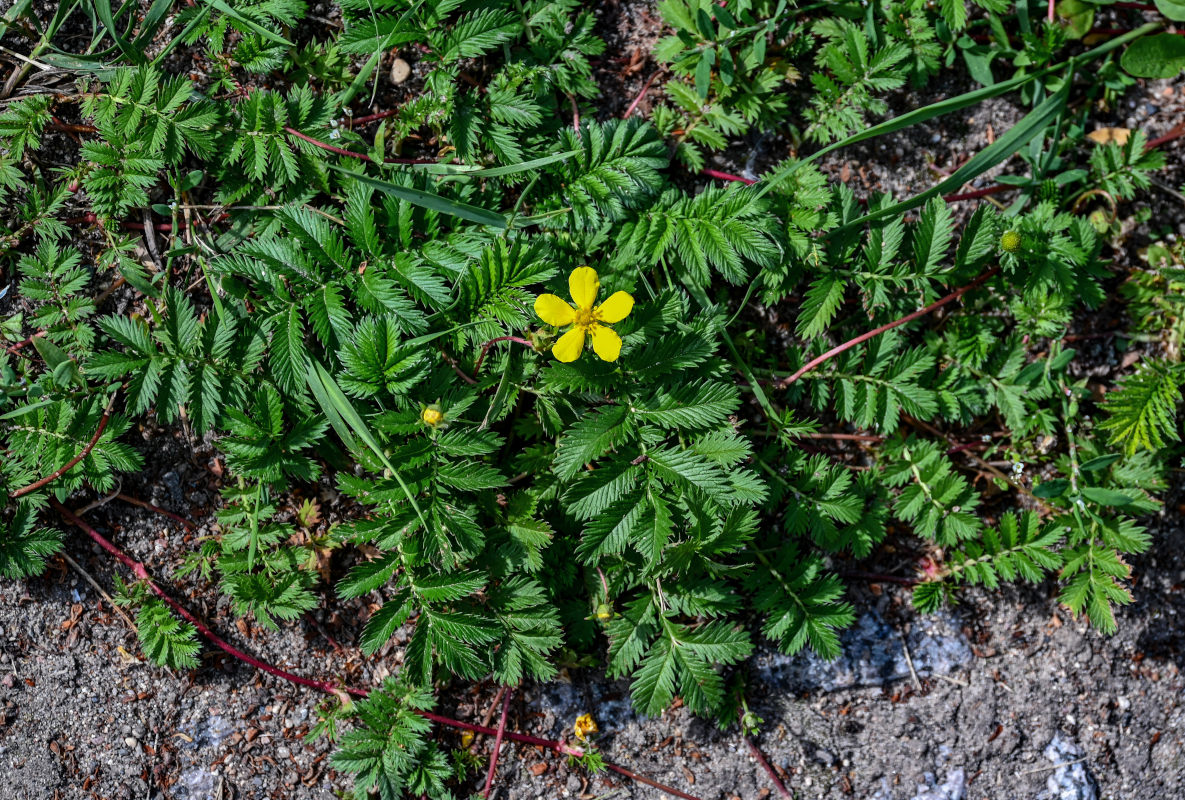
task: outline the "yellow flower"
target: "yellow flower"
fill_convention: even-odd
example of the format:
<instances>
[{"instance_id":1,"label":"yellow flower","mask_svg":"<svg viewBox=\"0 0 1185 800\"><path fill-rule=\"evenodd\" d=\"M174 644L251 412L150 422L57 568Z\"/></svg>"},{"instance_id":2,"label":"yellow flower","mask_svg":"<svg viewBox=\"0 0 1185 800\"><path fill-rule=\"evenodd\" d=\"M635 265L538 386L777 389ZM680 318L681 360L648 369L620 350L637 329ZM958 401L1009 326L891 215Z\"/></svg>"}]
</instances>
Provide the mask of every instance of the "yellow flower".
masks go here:
<instances>
[{"instance_id":1,"label":"yellow flower","mask_svg":"<svg viewBox=\"0 0 1185 800\"><path fill-rule=\"evenodd\" d=\"M467 748L471 746L475 738L474 732L466 730L461 735L461 744L462 748Z\"/></svg>"},{"instance_id":2,"label":"yellow flower","mask_svg":"<svg viewBox=\"0 0 1185 800\"><path fill-rule=\"evenodd\" d=\"M434 406L428 406L423 409L421 413L421 420L427 425L434 428L440 425L444 418L443 412Z\"/></svg>"},{"instance_id":3,"label":"yellow flower","mask_svg":"<svg viewBox=\"0 0 1185 800\"><path fill-rule=\"evenodd\" d=\"M599 731L598 727L591 715L586 713L577 718L574 727L574 731L577 738L581 740L587 739L588 735Z\"/></svg>"},{"instance_id":4,"label":"yellow flower","mask_svg":"<svg viewBox=\"0 0 1185 800\"><path fill-rule=\"evenodd\" d=\"M616 292L600 305L595 305L599 287L599 279L596 271L590 267L583 266L574 270L569 277L569 287L574 307L554 294L543 294L537 298L534 307L535 312L546 324L558 327L573 326L554 345L552 352L559 361L569 363L578 359L584 348L586 335L591 338L594 352L604 361L618 360L622 344L620 336L606 325L622 321L631 311L635 302L631 295L623 291Z\"/></svg>"}]
</instances>

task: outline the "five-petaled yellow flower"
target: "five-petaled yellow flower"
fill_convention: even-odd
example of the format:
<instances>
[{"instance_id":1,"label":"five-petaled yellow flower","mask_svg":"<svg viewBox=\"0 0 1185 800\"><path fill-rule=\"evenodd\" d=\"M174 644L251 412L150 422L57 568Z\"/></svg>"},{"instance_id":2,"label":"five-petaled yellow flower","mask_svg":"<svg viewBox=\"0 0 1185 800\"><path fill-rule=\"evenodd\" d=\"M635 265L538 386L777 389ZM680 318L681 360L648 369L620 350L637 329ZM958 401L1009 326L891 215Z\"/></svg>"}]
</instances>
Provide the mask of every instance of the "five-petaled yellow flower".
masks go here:
<instances>
[{"instance_id":1,"label":"five-petaled yellow flower","mask_svg":"<svg viewBox=\"0 0 1185 800\"><path fill-rule=\"evenodd\" d=\"M616 292L600 305L595 305L599 288L599 279L596 271L590 267L583 266L574 270L569 277L569 289L575 308L554 294L542 294L535 300L534 311L546 324L558 327L572 326L554 345L552 352L559 361L567 363L576 360L583 352L586 335L591 338L594 352L604 361L618 360L622 345L621 337L606 325L622 321L631 311L635 302L631 295L623 291Z\"/></svg>"}]
</instances>

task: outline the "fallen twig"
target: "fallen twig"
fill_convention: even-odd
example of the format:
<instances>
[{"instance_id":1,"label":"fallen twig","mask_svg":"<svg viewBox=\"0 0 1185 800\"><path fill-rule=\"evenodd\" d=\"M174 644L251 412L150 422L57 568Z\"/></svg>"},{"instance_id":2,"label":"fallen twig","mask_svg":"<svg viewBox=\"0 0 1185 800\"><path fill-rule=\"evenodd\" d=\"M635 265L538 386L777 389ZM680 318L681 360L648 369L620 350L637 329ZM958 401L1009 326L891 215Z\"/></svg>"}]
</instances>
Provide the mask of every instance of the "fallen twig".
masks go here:
<instances>
[{"instance_id":1,"label":"fallen twig","mask_svg":"<svg viewBox=\"0 0 1185 800\"><path fill-rule=\"evenodd\" d=\"M1017 775L1025 775L1054 770L1064 767L1075 765L1087 761L1089 757L1084 757L1069 761L1056 763L1021 771Z\"/></svg>"},{"instance_id":2,"label":"fallen twig","mask_svg":"<svg viewBox=\"0 0 1185 800\"><path fill-rule=\"evenodd\" d=\"M138 633L137 626L128 614L120 608L110 596L84 568L70 556L66 552L58 553L65 561L70 566L97 592L109 603L116 613L122 617L134 633Z\"/></svg>"}]
</instances>

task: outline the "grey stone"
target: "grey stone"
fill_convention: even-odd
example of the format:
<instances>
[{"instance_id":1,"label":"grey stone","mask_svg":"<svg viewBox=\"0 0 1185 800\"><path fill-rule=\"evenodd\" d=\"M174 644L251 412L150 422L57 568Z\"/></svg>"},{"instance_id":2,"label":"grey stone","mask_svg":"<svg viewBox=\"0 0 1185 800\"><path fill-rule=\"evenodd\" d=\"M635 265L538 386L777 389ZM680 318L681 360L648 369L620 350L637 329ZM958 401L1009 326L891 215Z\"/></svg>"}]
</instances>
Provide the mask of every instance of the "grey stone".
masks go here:
<instances>
[{"instance_id":1,"label":"grey stone","mask_svg":"<svg viewBox=\"0 0 1185 800\"><path fill-rule=\"evenodd\" d=\"M855 625L841 634L842 654L835 660L829 662L811 652L788 656L774 652L760 653L754 659L755 675L763 682L771 686L798 690L820 690L827 691L860 686L876 686L912 677L900 633L874 611L868 611L859 617ZM973 655L954 618L948 612L916 619L906 636L914 669L920 678L948 674L971 662Z\"/></svg>"},{"instance_id":2,"label":"grey stone","mask_svg":"<svg viewBox=\"0 0 1185 800\"><path fill-rule=\"evenodd\" d=\"M1057 732L1043 751L1044 757L1056 766L1047 778L1046 789L1038 795L1038 800L1098 800L1098 787L1084 760L1084 752L1075 742Z\"/></svg>"},{"instance_id":3,"label":"grey stone","mask_svg":"<svg viewBox=\"0 0 1185 800\"><path fill-rule=\"evenodd\" d=\"M173 789L174 796L180 798L190 798L194 800L213 797L216 787L215 773L206 766L189 768L181 773L177 782Z\"/></svg>"}]
</instances>

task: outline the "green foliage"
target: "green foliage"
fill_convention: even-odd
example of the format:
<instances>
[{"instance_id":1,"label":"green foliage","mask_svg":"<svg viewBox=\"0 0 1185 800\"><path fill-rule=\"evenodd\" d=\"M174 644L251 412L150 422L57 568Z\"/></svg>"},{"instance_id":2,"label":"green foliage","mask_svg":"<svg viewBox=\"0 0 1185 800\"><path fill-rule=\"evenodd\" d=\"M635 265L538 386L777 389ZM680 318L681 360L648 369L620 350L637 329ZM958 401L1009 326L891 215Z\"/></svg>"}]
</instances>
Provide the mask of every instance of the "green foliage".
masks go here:
<instances>
[{"instance_id":1,"label":"green foliage","mask_svg":"<svg viewBox=\"0 0 1185 800\"><path fill-rule=\"evenodd\" d=\"M20 259L17 266L22 276L20 291L23 297L36 304L28 322L39 329L45 330L47 339L72 353L87 353L94 344L94 332L88 321L95 309L93 298L83 293L91 278L82 265L82 260L79 254L62 249L55 240L46 238L42 241L35 252Z\"/></svg>"},{"instance_id":2,"label":"green foliage","mask_svg":"<svg viewBox=\"0 0 1185 800\"><path fill-rule=\"evenodd\" d=\"M353 778L352 797L463 796L475 779L434 740L425 717L435 686L487 680L511 687L590 664L628 681L636 710L659 715L679 698L694 714L735 722L734 678L758 647L835 657L854 612L833 564L921 551L916 606L932 611L966 585L993 589L1006 581L1057 581L1063 604L1108 631L1131 594L1128 559L1151 545L1138 519L1153 512L1179 455L1180 356L1185 334L1180 246L1158 241L1127 277L1103 260L1107 241L1125 230L1088 207L1137 197L1165 161L1143 139L1079 149L1092 109L1112 103L1128 85L1109 56L1140 33L1067 50L1081 18L1054 26L1003 0L878 0L865 4L663 0L667 36L623 70L610 66L592 8L575 0L341 0L341 31L300 0L165 0L113 10L92 47L49 30L45 46L79 90L49 93L20 70L0 116L0 264L13 280L0 289L0 487L12 500L0 514L0 575L31 577L61 545L49 498L79 506L112 490L167 438L205 464L222 497L213 528L183 555L183 573L227 598L219 607L270 631L346 599L358 603L361 651L401 661L402 671L363 701L326 712L318 730L339 741L333 767ZM833 178L838 162L812 163L835 149L924 123L1014 90L1037 110L953 175L917 197L889 198ZM1115 337L1148 348L1139 366L1115 385L1063 344L1087 311L1115 301L1117 284L1133 326ZM154 664L196 666L196 632L138 583L124 593L138 608L141 645ZM962 66L983 89L887 117L894 91ZM938 196L1002 163L1012 203L963 213ZM706 186L696 177L718 153L728 172L757 173L785 158L753 185ZM668 76L635 103L621 88L647 85L647 56ZM386 79L395 56L413 68L399 85ZM206 55L202 73L181 70L197 47Z\"/></svg>"},{"instance_id":3,"label":"green foliage","mask_svg":"<svg viewBox=\"0 0 1185 800\"><path fill-rule=\"evenodd\" d=\"M1130 455L1140 449L1160 450L1170 441L1178 441L1180 437L1176 414L1181 398L1180 389L1181 379L1178 366L1150 360L1143 364L1138 372L1126 378L1116 390L1107 395L1105 406L1109 417L1099 426L1108 432L1113 445L1123 447Z\"/></svg>"},{"instance_id":4,"label":"green foliage","mask_svg":"<svg viewBox=\"0 0 1185 800\"><path fill-rule=\"evenodd\" d=\"M167 422L177 419L183 407L199 433L214 428L226 405L244 403L250 376L263 357L266 339L254 322L225 306L222 312L200 321L191 301L179 291L171 288L165 291L163 313L158 315L154 330L141 320L117 316L100 320L99 326L119 349L105 350L95 355L87 364L87 373L105 379L127 378L126 393L129 413L140 414L152 408L161 420Z\"/></svg>"},{"instance_id":5,"label":"green foliage","mask_svg":"<svg viewBox=\"0 0 1185 800\"><path fill-rule=\"evenodd\" d=\"M922 583L915 587L913 597L915 605L922 611L935 611L950 593L952 584L980 585L992 589L997 588L1001 582L1021 579L1038 583L1051 571L1061 566L1063 557L1055 550L1064 535L1055 523L1042 524L1036 513L1025 511L1019 516L1009 513L1001 518L998 528L985 530L981 540L971 542L965 549L955 550L948 555L942 576Z\"/></svg>"},{"instance_id":6,"label":"green foliage","mask_svg":"<svg viewBox=\"0 0 1185 800\"><path fill-rule=\"evenodd\" d=\"M100 425L108 401L102 396L78 400L47 400L23 406L9 413L6 420L7 448L11 455L0 467L10 491L43 475L50 475L84 452ZM87 484L104 493L116 487L116 472L137 471L144 465L142 455L120 439L132 425L131 419L113 413L98 439L77 465L49 484L49 488L63 496Z\"/></svg>"},{"instance_id":7,"label":"green foliage","mask_svg":"<svg viewBox=\"0 0 1185 800\"><path fill-rule=\"evenodd\" d=\"M755 551L760 566L753 571L747 582L747 588L754 593L754 607L764 618L762 633L777 643L779 649L788 654L794 654L808 644L813 651L826 658L833 658L841 654L837 630L848 627L855 620L852 605L840 600L844 591L841 582L833 575L824 572L821 558L803 557L794 544L782 546L771 559Z\"/></svg>"},{"instance_id":8,"label":"green foliage","mask_svg":"<svg viewBox=\"0 0 1185 800\"><path fill-rule=\"evenodd\" d=\"M436 798L453 798L444 783L452 772L445 751L426 737L432 724L417 712L431 710L435 702L430 690L416 685L401 677L390 677L366 698L352 707L355 727L340 738L340 745L330 761L334 768L354 776L354 787L349 796L358 800L374 796L388 800L423 794Z\"/></svg>"},{"instance_id":9,"label":"green foliage","mask_svg":"<svg viewBox=\"0 0 1185 800\"><path fill-rule=\"evenodd\" d=\"M10 579L23 578L38 575L44 570L47 558L62 549L61 534L55 530L37 527L37 515L31 503L20 503L16 507L11 519L0 526L0 576Z\"/></svg>"},{"instance_id":10,"label":"green foliage","mask_svg":"<svg viewBox=\"0 0 1185 800\"><path fill-rule=\"evenodd\" d=\"M1165 166L1165 156L1160 150L1147 150L1147 139L1143 131L1136 130L1132 133L1123 144L1107 143L1099 146L1090 154L1090 181L1100 189L1118 200L1131 198L1151 185L1148 174Z\"/></svg>"},{"instance_id":11,"label":"green foliage","mask_svg":"<svg viewBox=\"0 0 1185 800\"><path fill-rule=\"evenodd\" d=\"M154 598L146 598L141 604L136 617L137 634L144 654L156 665L177 669L192 669L198 666L196 655L200 649L195 628L191 623L178 620L164 603Z\"/></svg>"},{"instance_id":12,"label":"green foliage","mask_svg":"<svg viewBox=\"0 0 1185 800\"><path fill-rule=\"evenodd\" d=\"M176 165L187 152L204 159L214 154L214 135L211 128L218 122L219 112L216 105L198 97L195 87L187 79L164 78L153 67L117 69L101 91L87 97L82 106L83 115L93 119L104 139L127 142L137 142L143 155L161 158L167 164Z\"/></svg>"},{"instance_id":13,"label":"green foliage","mask_svg":"<svg viewBox=\"0 0 1185 800\"><path fill-rule=\"evenodd\" d=\"M858 129L863 122L863 113L883 114L888 107L873 92L886 92L899 86L905 81L896 68L910 53L906 46L887 39L880 47L872 44L857 24L841 19L828 19L815 24L814 33L827 41L816 54L815 61L818 70L810 76L815 91L807 117L811 124L804 133L807 138L824 143L844 136Z\"/></svg>"}]
</instances>

